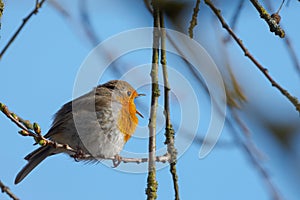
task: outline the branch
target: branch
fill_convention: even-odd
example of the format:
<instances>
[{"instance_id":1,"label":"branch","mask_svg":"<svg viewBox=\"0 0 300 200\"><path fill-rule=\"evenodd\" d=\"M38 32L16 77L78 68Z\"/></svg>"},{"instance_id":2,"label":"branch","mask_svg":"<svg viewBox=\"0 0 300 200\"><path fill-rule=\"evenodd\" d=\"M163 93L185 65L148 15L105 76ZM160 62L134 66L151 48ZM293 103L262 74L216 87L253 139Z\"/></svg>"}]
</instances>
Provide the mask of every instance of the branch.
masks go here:
<instances>
[{"instance_id":1,"label":"branch","mask_svg":"<svg viewBox=\"0 0 300 200\"><path fill-rule=\"evenodd\" d=\"M21 131L18 132L23 136L28 136L33 137L36 143L42 146L48 145L53 147L56 148L62 148L69 151L76 153L79 151L70 147L69 145L65 144L60 144L48 139L47 139L43 136L42 136L40 127L39 126L37 123L32 124L27 120L25 120L20 117L14 113L10 111L7 107L7 106L0 102L0 111L5 114L8 118L20 128L21 128ZM32 131L33 129L34 131L34 132Z\"/></svg>"},{"instance_id":2,"label":"branch","mask_svg":"<svg viewBox=\"0 0 300 200\"><path fill-rule=\"evenodd\" d=\"M40 2L38 1L37 0L34 8L28 15L28 16L23 19L22 23L17 30L10 39L3 49L0 54L0 60L1 60L3 56L6 51L14 41L21 31L26 24L33 15L37 14L39 10L42 7L43 3L47 0L41 0Z\"/></svg>"},{"instance_id":3,"label":"branch","mask_svg":"<svg viewBox=\"0 0 300 200\"><path fill-rule=\"evenodd\" d=\"M78 149L74 149L67 144L60 144L54 141L47 139L43 136L41 134L41 130L38 124L37 123L31 124L28 120L24 120L20 117L14 113L10 111L9 110L6 105L0 103L0 111L4 113L8 118L20 128L23 130L19 131L19 133L23 136L28 136L33 137L36 143L41 145L42 146L47 146L45 145L51 146L55 148L61 148L63 149L75 153L70 157L72 157L77 161L89 159L101 159L112 160L114 164L117 160L118 164L113 166L116 167L120 162L127 163L137 163L137 164L141 163L148 162L149 158L126 158L118 156L119 157L95 157L90 154L84 154ZM160 162L164 163L169 161L171 156L167 153L165 155L159 156L154 157L154 162ZM30 130L34 130L34 132L32 131Z\"/></svg>"},{"instance_id":4,"label":"branch","mask_svg":"<svg viewBox=\"0 0 300 200\"><path fill-rule=\"evenodd\" d=\"M164 86L164 106L165 122L166 126L165 130L166 130L165 134L166 138L165 144L167 145L168 153L171 157L170 158L170 170L172 177L173 181L173 185L175 193L175 200L179 200L179 193L178 178L176 166L177 160L177 151L174 145L175 142L174 139L175 132L172 125L170 115L170 97L169 93L171 89L169 84L168 75L167 65L166 50L166 32L164 22L164 17L162 11L160 14L161 37L161 61L163 74Z\"/></svg>"},{"instance_id":5,"label":"branch","mask_svg":"<svg viewBox=\"0 0 300 200\"><path fill-rule=\"evenodd\" d=\"M156 119L158 103L158 98L160 94L158 82L158 76L159 44L159 40L160 36L159 29L160 26L159 21L159 10L158 6L159 0L152 0L153 12L154 23L153 38L153 48L152 63L151 76L152 86L151 103L150 118L148 128L149 126L149 155L148 172L147 185L146 192L148 200L153 200L157 198L157 186L158 184L156 178L155 154L156 150L156 125L157 117Z\"/></svg>"},{"instance_id":6,"label":"branch","mask_svg":"<svg viewBox=\"0 0 300 200\"><path fill-rule=\"evenodd\" d=\"M200 2L200 0L197 0L196 3L195 8L194 6L192 18L190 22L190 26L189 26L188 30L190 38L193 38L193 31L195 27L197 24L197 18L199 10Z\"/></svg>"},{"instance_id":7,"label":"branch","mask_svg":"<svg viewBox=\"0 0 300 200\"><path fill-rule=\"evenodd\" d=\"M227 116L225 118L228 125L231 130L230 133L235 138L236 142L249 158L255 169L262 178L262 179L268 188L270 192L270 196L275 200L281 200L282 198L279 190L275 186L269 174L268 170L264 168L262 164L259 162L264 156L262 152L257 148L252 138L251 139L251 134L250 130L244 122L238 115L237 111L241 108L242 104L247 100L246 96L243 93L241 88L236 79L230 66L230 62L228 58L227 51L225 48L223 48L223 52L220 53L225 56L224 57L225 62L224 62L228 69L231 83L232 83L233 91L229 91L229 86L226 87L226 91L230 95L227 95L227 103L231 117ZM221 47L224 47L228 44L223 39ZM237 125L238 130L235 129L233 124ZM244 135L240 136L239 131Z\"/></svg>"},{"instance_id":8,"label":"branch","mask_svg":"<svg viewBox=\"0 0 300 200\"><path fill-rule=\"evenodd\" d=\"M87 160L90 159L107 160L111 160L113 163L113 167L117 167L121 162L126 163L135 163L137 164L149 162L149 158L127 158L119 156L110 157L106 157L100 156L95 157L89 154L79 154L81 153L77 151L77 154L72 155L71 157L75 159L75 161ZM154 162L158 162L165 163L170 161L171 157L167 152L166 154L159 156L155 156L154 161Z\"/></svg>"},{"instance_id":9,"label":"branch","mask_svg":"<svg viewBox=\"0 0 300 200\"><path fill-rule=\"evenodd\" d=\"M286 45L287 51L288 51L292 61L294 63L294 67L295 69L298 73L299 76L300 74L300 63L298 59L299 53L297 57L297 54L289 37L286 37L284 41L285 45Z\"/></svg>"},{"instance_id":10,"label":"branch","mask_svg":"<svg viewBox=\"0 0 300 200\"><path fill-rule=\"evenodd\" d=\"M205 0L205 2L211 9L215 14L221 23L224 29L226 29L229 34L230 34L240 47L243 51L246 57L248 57L264 75L269 81L273 87L277 88L294 106L299 113L300 113L300 104L297 98L293 96L285 89L278 84L269 74L268 70L261 65L252 55L244 45L242 41L237 36L225 21L221 14L221 11L216 8L213 3L209 0Z\"/></svg>"},{"instance_id":11,"label":"branch","mask_svg":"<svg viewBox=\"0 0 300 200\"><path fill-rule=\"evenodd\" d=\"M151 5L150 0L144 0L144 4L146 8L149 12L149 13L153 14L153 11Z\"/></svg>"},{"instance_id":12,"label":"branch","mask_svg":"<svg viewBox=\"0 0 300 200\"><path fill-rule=\"evenodd\" d=\"M273 182L272 181L270 176L268 172L259 161L258 159L259 155L261 155L258 150L250 139L248 139L245 141L239 138L238 134L234 129L232 124L228 123L233 131L231 132L233 136L237 139L248 156L253 165L261 175L263 178L266 184L269 188L272 199L277 200L283 200L283 199L280 193ZM245 127L246 127L242 120L238 117L234 109L231 108L230 110L234 120L242 131L245 131Z\"/></svg>"},{"instance_id":13,"label":"branch","mask_svg":"<svg viewBox=\"0 0 300 200\"><path fill-rule=\"evenodd\" d=\"M1 24L2 26L1 20L4 10L4 4L2 0L0 0L0 31L1 29ZM1 36L0 38L1 40Z\"/></svg>"},{"instance_id":14,"label":"branch","mask_svg":"<svg viewBox=\"0 0 300 200\"><path fill-rule=\"evenodd\" d=\"M149 158L128 158L121 157L117 158L118 159L124 163L134 163L138 164L148 162L149 160ZM167 153L161 156L156 156L154 160L157 162L159 162L164 163L169 162L170 158L170 155ZM115 161L116 160L116 157L108 157L104 158L102 157L97 158L99 159L103 159Z\"/></svg>"},{"instance_id":15,"label":"branch","mask_svg":"<svg viewBox=\"0 0 300 200\"><path fill-rule=\"evenodd\" d=\"M11 191L9 187L5 186L0 180L0 185L1 191L2 193L6 193L11 199L15 200L19 200L19 198Z\"/></svg>"},{"instance_id":16,"label":"branch","mask_svg":"<svg viewBox=\"0 0 300 200\"><path fill-rule=\"evenodd\" d=\"M292 43L290 37L288 37L288 33L283 41L286 46L286 48L290 57L291 57L292 62L294 63L294 67L300 77L300 63L298 59L298 56ZM265 0L265 3L269 10L274 10L272 6L272 2L271 4L270 0ZM287 7L289 3L290 2L287 2ZM279 8L277 12L281 9Z\"/></svg>"},{"instance_id":17,"label":"branch","mask_svg":"<svg viewBox=\"0 0 300 200\"><path fill-rule=\"evenodd\" d=\"M0 0L0 20L3 14L3 11L4 11L4 4L2 0ZM0 26L1 29L1 26ZM2 25L0 24L0 25Z\"/></svg>"},{"instance_id":18,"label":"branch","mask_svg":"<svg viewBox=\"0 0 300 200\"><path fill-rule=\"evenodd\" d=\"M237 7L236 8L236 9L233 16L232 17L230 21L230 25L232 30L235 30L235 28L237 24L237 22L241 13L242 9L244 5L245 0L240 0L240 1ZM226 35L228 36L224 38L224 42L226 43L230 41L231 38L230 35Z\"/></svg>"},{"instance_id":19,"label":"branch","mask_svg":"<svg viewBox=\"0 0 300 200\"><path fill-rule=\"evenodd\" d=\"M227 115L225 117L226 123L229 127L231 129L230 133L232 134L235 139L235 143L221 143L222 147L233 147L237 145L245 152L245 155L249 157L252 163L255 168L261 175L266 184L270 189L271 194L273 197L275 196L280 198L280 192L276 188L270 177L268 172L259 161L258 158L262 157L261 153L258 149L254 148L254 144L248 141L246 141L239 137L238 130L235 129L234 124L238 124L240 131L244 133L244 135L248 138L250 134L248 129L242 121L237 118L231 118ZM183 59L184 62L186 62L189 71L202 86L205 91L206 96L209 97L209 93L199 74L195 72L193 67L187 62ZM182 57L184 57L184 54L189 52L182 52L180 48L172 38L167 36L170 42ZM204 146L202 138L198 137L195 142ZM223 114L218 103L217 105L217 110L222 116ZM231 111L233 108L228 105ZM228 44L223 40L224 44ZM213 98L212 99L213 101L217 101ZM220 53L225 54L224 51Z\"/></svg>"},{"instance_id":20,"label":"branch","mask_svg":"<svg viewBox=\"0 0 300 200\"><path fill-rule=\"evenodd\" d=\"M50 0L48 1L49 5L50 5L60 14L65 18L69 18L67 19L71 18L71 14L59 3L55 0Z\"/></svg>"},{"instance_id":21,"label":"branch","mask_svg":"<svg viewBox=\"0 0 300 200\"><path fill-rule=\"evenodd\" d=\"M270 31L275 33L275 35L277 35L282 38L285 37L285 33L283 29L280 27L279 22L276 18L271 16L261 4L256 0L250 0L251 2L260 14L260 17L264 19L267 23L269 25ZM207 1L205 2L209 2L211 1Z\"/></svg>"}]
</instances>

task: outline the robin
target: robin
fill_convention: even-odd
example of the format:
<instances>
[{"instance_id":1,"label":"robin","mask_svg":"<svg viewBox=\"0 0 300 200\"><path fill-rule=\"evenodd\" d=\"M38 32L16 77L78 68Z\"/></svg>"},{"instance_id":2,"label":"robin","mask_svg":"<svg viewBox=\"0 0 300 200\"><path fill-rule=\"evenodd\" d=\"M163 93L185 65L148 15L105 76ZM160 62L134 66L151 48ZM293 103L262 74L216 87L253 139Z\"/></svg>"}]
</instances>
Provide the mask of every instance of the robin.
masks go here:
<instances>
[{"instance_id":1,"label":"robin","mask_svg":"<svg viewBox=\"0 0 300 200\"><path fill-rule=\"evenodd\" d=\"M112 80L95 88L90 92L74 100L67 103L56 113L51 127L45 137L61 144L67 144L74 149L80 150L84 154L88 154L92 156L91 160L96 160L97 157L104 158L118 156L124 145L130 138L134 132L138 123L137 114L143 117L137 110L134 101L136 97L143 95L137 93L129 83L119 80ZM26 166L19 172L15 180L15 185L20 182L42 161L49 156L60 153L66 153L74 157L75 153L67 150L50 146L42 146L26 156L25 158L28 162Z\"/></svg>"}]
</instances>

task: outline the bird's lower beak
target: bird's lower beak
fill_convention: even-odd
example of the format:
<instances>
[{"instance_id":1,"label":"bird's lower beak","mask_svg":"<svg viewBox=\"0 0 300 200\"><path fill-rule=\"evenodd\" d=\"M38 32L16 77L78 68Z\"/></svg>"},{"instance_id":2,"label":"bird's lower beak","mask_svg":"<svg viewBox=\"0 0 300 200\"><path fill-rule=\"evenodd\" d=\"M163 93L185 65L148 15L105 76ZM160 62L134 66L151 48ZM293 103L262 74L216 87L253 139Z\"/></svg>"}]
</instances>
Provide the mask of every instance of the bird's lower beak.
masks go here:
<instances>
[{"instance_id":1,"label":"bird's lower beak","mask_svg":"<svg viewBox=\"0 0 300 200\"><path fill-rule=\"evenodd\" d=\"M144 118L142 114L137 110L136 109L136 113L141 117Z\"/></svg>"},{"instance_id":2,"label":"bird's lower beak","mask_svg":"<svg viewBox=\"0 0 300 200\"><path fill-rule=\"evenodd\" d=\"M144 118L144 117L137 109L136 112L140 117ZM145 94L138 94L137 97L146 96Z\"/></svg>"}]
</instances>

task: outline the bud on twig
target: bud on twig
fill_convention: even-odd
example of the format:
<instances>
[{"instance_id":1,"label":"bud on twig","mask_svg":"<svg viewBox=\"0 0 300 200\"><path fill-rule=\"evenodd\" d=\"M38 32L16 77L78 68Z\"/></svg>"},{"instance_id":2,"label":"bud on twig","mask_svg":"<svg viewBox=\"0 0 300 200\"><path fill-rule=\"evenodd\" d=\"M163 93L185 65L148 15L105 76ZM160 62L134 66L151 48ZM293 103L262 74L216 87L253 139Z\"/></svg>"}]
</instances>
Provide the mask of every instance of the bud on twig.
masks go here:
<instances>
[{"instance_id":1,"label":"bud on twig","mask_svg":"<svg viewBox=\"0 0 300 200\"><path fill-rule=\"evenodd\" d=\"M11 113L11 115L15 120L19 121L19 120L18 116L14 113Z\"/></svg>"},{"instance_id":2,"label":"bud on twig","mask_svg":"<svg viewBox=\"0 0 300 200\"><path fill-rule=\"evenodd\" d=\"M33 128L35 132L36 133L40 135L41 133L41 129L39 125L35 122L33 124Z\"/></svg>"},{"instance_id":3,"label":"bud on twig","mask_svg":"<svg viewBox=\"0 0 300 200\"><path fill-rule=\"evenodd\" d=\"M28 136L30 134L28 132L24 130L21 130L17 132L23 136Z\"/></svg>"},{"instance_id":4,"label":"bud on twig","mask_svg":"<svg viewBox=\"0 0 300 200\"><path fill-rule=\"evenodd\" d=\"M0 111L3 111L5 107L5 104L1 103L0 104Z\"/></svg>"}]
</instances>

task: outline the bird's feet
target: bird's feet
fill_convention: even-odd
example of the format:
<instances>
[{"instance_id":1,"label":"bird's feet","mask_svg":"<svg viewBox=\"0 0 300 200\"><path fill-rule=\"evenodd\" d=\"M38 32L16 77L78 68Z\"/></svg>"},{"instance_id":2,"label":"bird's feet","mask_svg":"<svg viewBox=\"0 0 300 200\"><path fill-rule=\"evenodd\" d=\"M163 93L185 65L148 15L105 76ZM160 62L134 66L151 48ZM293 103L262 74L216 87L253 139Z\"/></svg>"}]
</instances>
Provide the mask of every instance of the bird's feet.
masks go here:
<instances>
[{"instance_id":1,"label":"bird's feet","mask_svg":"<svg viewBox=\"0 0 300 200\"><path fill-rule=\"evenodd\" d=\"M73 157L75 161L78 162L85 157L85 155L82 150L78 148L76 152L76 154L75 152L72 156L71 154L72 159Z\"/></svg>"},{"instance_id":2,"label":"bird's feet","mask_svg":"<svg viewBox=\"0 0 300 200\"><path fill-rule=\"evenodd\" d=\"M113 168L117 168L115 167L119 166L120 162L121 164L122 158L121 156L117 154L116 156L115 154L113 161L112 159L113 164Z\"/></svg>"}]
</instances>

